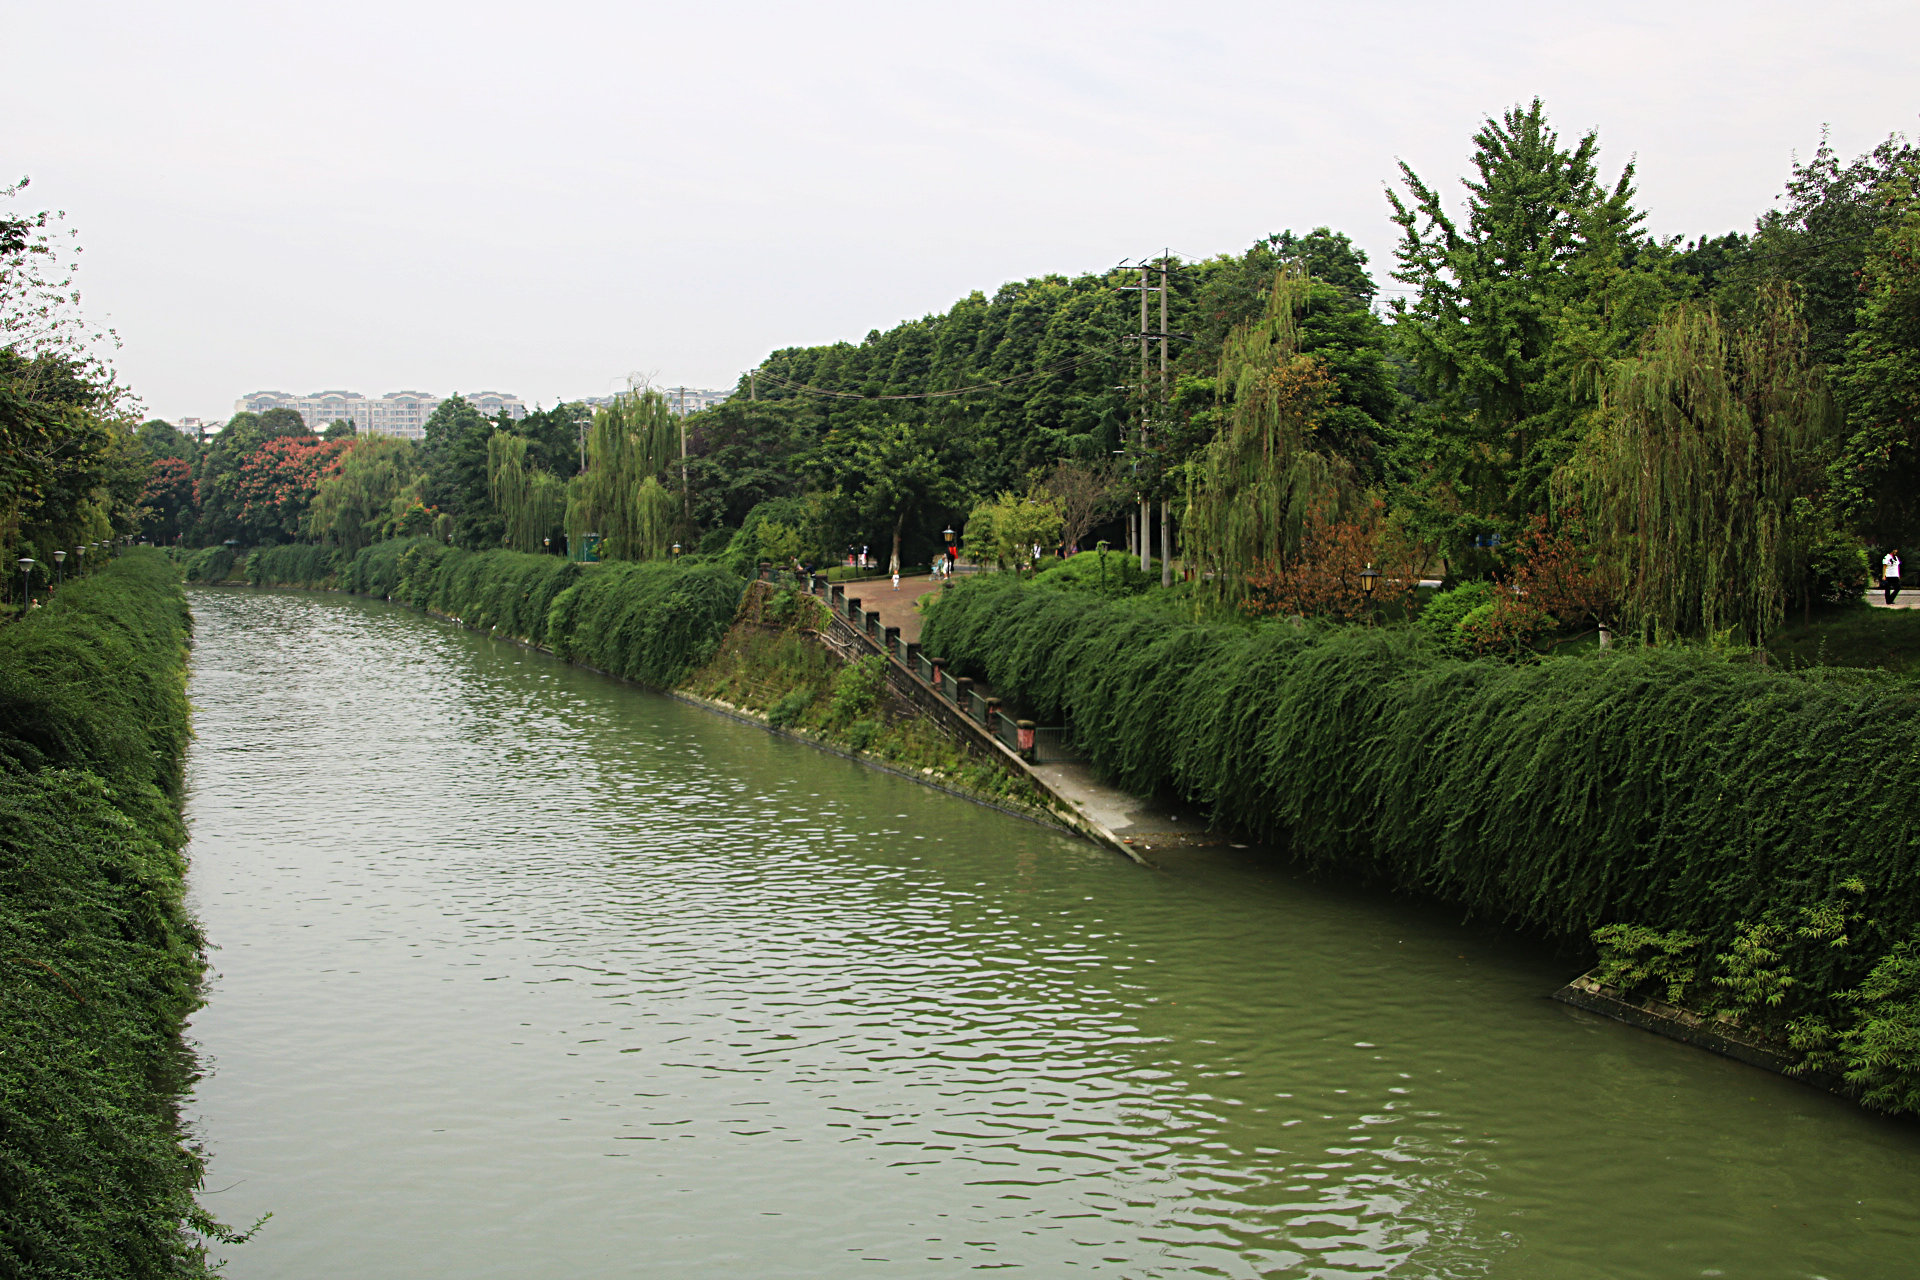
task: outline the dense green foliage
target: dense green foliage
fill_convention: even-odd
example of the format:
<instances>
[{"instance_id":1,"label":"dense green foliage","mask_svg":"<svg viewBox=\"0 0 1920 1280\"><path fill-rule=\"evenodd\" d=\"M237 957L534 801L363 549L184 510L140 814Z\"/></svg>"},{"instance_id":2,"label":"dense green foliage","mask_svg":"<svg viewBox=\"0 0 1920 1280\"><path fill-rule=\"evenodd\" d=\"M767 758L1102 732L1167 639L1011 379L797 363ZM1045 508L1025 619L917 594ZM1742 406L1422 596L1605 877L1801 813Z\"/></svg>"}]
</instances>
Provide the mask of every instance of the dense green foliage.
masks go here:
<instances>
[{"instance_id":1,"label":"dense green foliage","mask_svg":"<svg viewBox=\"0 0 1920 1280\"><path fill-rule=\"evenodd\" d=\"M1098 767L1131 792L1178 794L1311 866L1340 868L1516 925L1578 940L1611 923L1686 933L1697 940L1697 976L1689 1000L1795 1036L1864 1026L1868 1006L1851 995L1898 946L1920 937L1920 843L1904 818L1920 776L1920 687L1870 672L1784 674L1714 651L1638 649L1524 666L1446 658L1414 630L1192 623L1165 609L1025 586L1003 576L956 586L931 611L923 641L956 672L982 677L1044 722L1066 717ZM1741 1000L1740 978L1754 967L1747 941L1760 936L1777 957L1761 967L1792 980L1779 1004ZM1920 1060L1881 1065L1846 1059L1858 1090L1920 1085ZM1849 923L1835 932L1815 927L1837 910Z\"/></svg>"},{"instance_id":2,"label":"dense green foliage","mask_svg":"<svg viewBox=\"0 0 1920 1280\"><path fill-rule=\"evenodd\" d=\"M330 581L351 592L382 597L552 650L560 657L656 688L673 687L691 670L709 660L738 607L745 581L720 566L702 560L586 565L552 556L503 551L472 552L428 537L375 543L343 564L318 548L302 556L295 547L256 552L248 561L248 580L259 585L313 585Z\"/></svg>"},{"instance_id":3,"label":"dense green foliage","mask_svg":"<svg viewBox=\"0 0 1920 1280\"><path fill-rule=\"evenodd\" d=\"M197 1001L201 941L182 904L181 766L189 729L184 677L188 617L173 566L157 552L134 552L62 592L28 619L0 633L0 1018L0 1274L24 1277L170 1277L205 1273L205 1258L190 1226L217 1232L193 1202L201 1163L176 1132L175 1105L191 1074L178 1032Z\"/></svg>"},{"instance_id":4,"label":"dense green foliage","mask_svg":"<svg viewBox=\"0 0 1920 1280\"><path fill-rule=\"evenodd\" d=\"M337 577L341 564L347 560L346 555L330 547L313 544L284 544L256 549L247 555L244 568L245 580L252 585L282 585L308 587L328 585Z\"/></svg>"}]
</instances>

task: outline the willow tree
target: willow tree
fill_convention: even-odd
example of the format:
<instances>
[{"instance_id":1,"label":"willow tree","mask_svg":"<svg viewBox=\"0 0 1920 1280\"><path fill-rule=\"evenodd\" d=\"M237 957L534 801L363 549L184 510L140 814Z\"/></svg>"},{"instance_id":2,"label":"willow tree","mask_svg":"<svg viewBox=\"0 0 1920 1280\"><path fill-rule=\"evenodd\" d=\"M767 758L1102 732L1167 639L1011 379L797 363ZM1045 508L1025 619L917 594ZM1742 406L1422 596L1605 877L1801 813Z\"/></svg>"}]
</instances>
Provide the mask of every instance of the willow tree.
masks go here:
<instances>
[{"instance_id":1,"label":"willow tree","mask_svg":"<svg viewBox=\"0 0 1920 1280\"><path fill-rule=\"evenodd\" d=\"M355 438L341 457L336 471L318 483L307 514L306 533L351 554L389 534L395 498L419 482L421 471L417 448L410 440L381 434Z\"/></svg>"},{"instance_id":2,"label":"willow tree","mask_svg":"<svg viewBox=\"0 0 1920 1280\"><path fill-rule=\"evenodd\" d=\"M1322 361L1300 351L1299 317L1308 293L1309 279L1299 266L1284 267L1274 280L1261 319L1234 328L1223 344L1218 384L1228 417L1219 434L1190 465L1182 541L1192 561L1230 599L1245 595L1247 576L1299 557L1310 521L1335 521L1347 513L1360 495L1350 463L1320 445L1316 432L1338 389Z\"/></svg>"},{"instance_id":3,"label":"willow tree","mask_svg":"<svg viewBox=\"0 0 1920 1280\"><path fill-rule=\"evenodd\" d=\"M610 559L634 560L663 558L668 552L676 515L674 499L661 481L678 455L678 427L661 392L645 389L616 397L612 403L596 411L587 440L587 469L568 484L566 523L569 535L577 538L594 531L601 536L601 556Z\"/></svg>"},{"instance_id":4,"label":"willow tree","mask_svg":"<svg viewBox=\"0 0 1920 1280\"><path fill-rule=\"evenodd\" d=\"M1788 590L1804 572L1809 531L1795 506L1818 485L1823 453L1835 430L1835 411L1823 378L1808 352L1806 329L1798 305L1784 289L1763 293L1748 324L1734 328L1705 303L1677 305L1647 334L1638 356L1617 362L1606 379L1599 425L1574 463L1588 525L1620 601L1624 624L1649 636L1726 634L1757 644L1782 618Z\"/></svg>"},{"instance_id":5,"label":"willow tree","mask_svg":"<svg viewBox=\"0 0 1920 1280\"><path fill-rule=\"evenodd\" d=\"M566 510L566 484L547 470L527 465L528 439L497 430L488 441L488 473L490 497L503 522L503 546L532 554L543 550L544 540L563 524Z\"/></svg>"}]
</instances>

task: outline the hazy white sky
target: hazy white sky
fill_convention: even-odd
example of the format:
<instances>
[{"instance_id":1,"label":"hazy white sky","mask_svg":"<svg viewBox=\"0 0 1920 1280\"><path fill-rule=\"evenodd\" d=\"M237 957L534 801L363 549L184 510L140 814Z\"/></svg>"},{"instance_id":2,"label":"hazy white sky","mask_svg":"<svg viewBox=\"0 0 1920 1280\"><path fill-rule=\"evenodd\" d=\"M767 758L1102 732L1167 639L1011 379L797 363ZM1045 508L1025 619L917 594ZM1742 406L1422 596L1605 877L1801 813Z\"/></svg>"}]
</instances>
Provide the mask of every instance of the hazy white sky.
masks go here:
<instances>
[{"instance_id":1,"label":"hazy white sky","mask_svg":"<svg viewBox=\"0 0 1920 1280\"><path fill-rule=\"evenodd\" d=\"M633 370L685 385L726 386L772 348L859 337L1013 278L1093 270L1167 246L1191 256L1239 249L1266 232L1326 224L1354 235L1385 282L1394 236L1381 190L1403 157L1432 182L1460 176L1479 119L1539 93L1566 137L1597 126L1608 176L1636 154L1650 230L1691 235L1747 228L1826 125L1847 156L1915 125L1920 99L1920 3L1343 2L836 4L342 1L320 4L6 0L7 72L0 80L0 172L33 177L25 204L64 208L83 236L87 311L121 331L118 367L156 415L224 417L246 390L500 389L542 401L605 392Z\"/></svg>"}]
</instances>

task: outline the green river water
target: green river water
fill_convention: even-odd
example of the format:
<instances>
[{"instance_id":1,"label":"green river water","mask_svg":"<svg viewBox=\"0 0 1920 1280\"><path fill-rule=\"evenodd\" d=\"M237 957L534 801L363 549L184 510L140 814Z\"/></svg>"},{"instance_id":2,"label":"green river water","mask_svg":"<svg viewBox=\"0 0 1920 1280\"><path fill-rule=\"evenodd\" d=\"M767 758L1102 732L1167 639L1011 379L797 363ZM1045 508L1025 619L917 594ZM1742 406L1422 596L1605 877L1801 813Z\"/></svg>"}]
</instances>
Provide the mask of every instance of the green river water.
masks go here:
<instances>
[{"instance_id":1,"label":"green river water","mask_svg":"<svg viewBox=\"0 0 1920 1280\"><path fill-rule=\"evenodd\" d=\"M329 595L196 590L191 900L215 948L207 1003L190 1029L205 1067L189 1115L210 1156L207 1204L229 1223L275 1214L252 1243L223 1250L234 1278L941 1277L1001 1269L1038 1277L1904 1277L1920 1275L1920 1133L1803 1086L1548 1001L1578 963L1434 908L1299 877L1248 850L1187 853L1148 871L1079 841L395 607Z\"/></svg>"}]
</instances>

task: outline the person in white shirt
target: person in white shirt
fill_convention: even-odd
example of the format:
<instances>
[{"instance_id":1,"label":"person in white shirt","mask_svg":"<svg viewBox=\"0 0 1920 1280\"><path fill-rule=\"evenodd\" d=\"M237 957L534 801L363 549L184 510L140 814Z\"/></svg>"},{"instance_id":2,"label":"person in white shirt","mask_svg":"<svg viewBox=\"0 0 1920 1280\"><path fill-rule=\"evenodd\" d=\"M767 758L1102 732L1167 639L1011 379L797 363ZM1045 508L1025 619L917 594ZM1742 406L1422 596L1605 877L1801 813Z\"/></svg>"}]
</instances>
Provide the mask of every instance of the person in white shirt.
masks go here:
<instances>
[{"instance_id":1,"label":"person in white shirt","mask_svg":"<svg viewBox=\"0 0 1920 1280\"><path fill-rule=\"evenodd\" d=\"M1894 603L1901 586L1901 563L1897 547L1889 550L1883 558L1883 570L1882 585L1885 603L1890 606Z\"/></svg>"}]
</instances>

